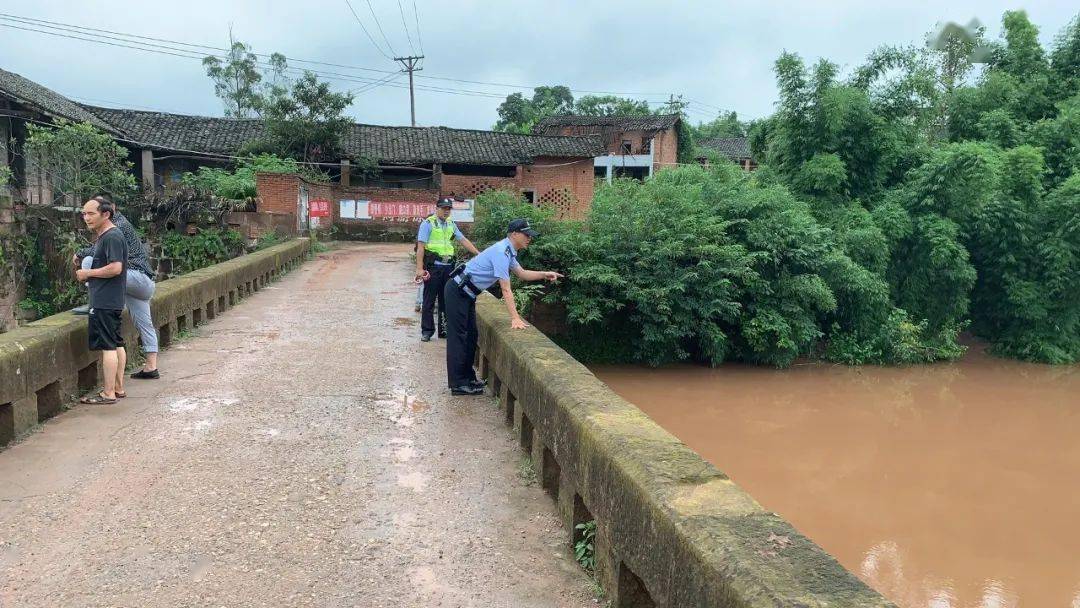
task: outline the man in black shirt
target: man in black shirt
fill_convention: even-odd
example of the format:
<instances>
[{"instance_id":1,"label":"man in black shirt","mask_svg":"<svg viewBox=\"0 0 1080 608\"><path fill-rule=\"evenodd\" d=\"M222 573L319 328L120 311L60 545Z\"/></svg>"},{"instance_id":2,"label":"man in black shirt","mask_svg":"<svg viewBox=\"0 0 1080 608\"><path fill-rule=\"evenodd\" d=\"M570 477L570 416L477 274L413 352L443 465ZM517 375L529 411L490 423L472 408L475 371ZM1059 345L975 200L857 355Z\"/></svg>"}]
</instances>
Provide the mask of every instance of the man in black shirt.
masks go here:
<instances>
[{"instance_id":1,"label":"man in black shirt","mask_svg":"<svg viewBox=\"0 0 1080 608\"><path fill-rule=\"evenodd\" d=\"M89 350L102 351L103 389L98 395L84 398L80 402L90 404L106 404L115 403L117 398L126 396L123 387L126 352L121 331L121 315L125 303L127 259L128 255L126 242L120 230L113 224L112 219L115 209L107 198L95 197L85 202L82 213L83 220L96 237L91 268L87 270L82 269L76 270L76 279L80 282L88 282L90 295L88 321Z\"/></svg>"}]
</instances>

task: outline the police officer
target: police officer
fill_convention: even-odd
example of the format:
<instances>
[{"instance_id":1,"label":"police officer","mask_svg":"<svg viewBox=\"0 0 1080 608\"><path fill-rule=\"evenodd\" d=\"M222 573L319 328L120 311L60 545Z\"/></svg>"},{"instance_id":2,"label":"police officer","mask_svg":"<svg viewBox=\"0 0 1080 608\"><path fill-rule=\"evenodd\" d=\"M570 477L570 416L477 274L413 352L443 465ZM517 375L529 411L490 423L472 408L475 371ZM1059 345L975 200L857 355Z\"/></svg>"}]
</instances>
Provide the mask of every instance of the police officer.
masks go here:
<instances>
[{"instance_id":1,"label":"police officer","mask_svg":"<svg viewBox=\"0 0 1080 608\"><path fill-rule=\"evenodd\" d=\"M442 198L436 204L436 213L421 222L417 237L416 262L416 282L424 282L421 322L421 341L429 342L438 327L439 338L445 337L445 316L446 304L443 288L454 265L454 247L453 240L457 239L465 248L475 255L479 253L478 249L462 234L453 221L449 219L453 206L453 198ZM434 311L436 300L438 298L438 325L435 324Z\"/></svg>"},{"instance_id":2,"label":"police officer","mask_svg":"<svg viewBox=\"0 0 1080 608\"><path fill-rule=\"evenodd\" d=\"M549 280L553 282L562 277L560 273L549 271L536 271L524 269L517 263L517 253L528 246L538 235L526 219L517 219L510 222L506 238L489 247L467 263L463 270L446 283L444 299L447 305L446 315L447 327L447 364L448 384L453 395L473 395L482 394L486 382L477 380L473 367L478 337L475 318L475 299L480 293L498 283L501 288L502 297L510 314L512 329L523 329L529 326L518 314L510 282L510 272L525 281Z\"/></svg>"}]
</instances>

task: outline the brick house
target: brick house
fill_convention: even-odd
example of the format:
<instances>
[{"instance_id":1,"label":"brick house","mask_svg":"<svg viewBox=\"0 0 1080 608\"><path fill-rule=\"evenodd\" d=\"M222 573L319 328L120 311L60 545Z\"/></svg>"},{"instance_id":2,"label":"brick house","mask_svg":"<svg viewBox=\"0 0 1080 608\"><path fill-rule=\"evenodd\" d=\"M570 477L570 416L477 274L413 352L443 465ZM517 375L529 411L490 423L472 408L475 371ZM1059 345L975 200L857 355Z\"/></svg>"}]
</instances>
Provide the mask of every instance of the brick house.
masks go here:
<instances>
[{"instance_id":1,"label":"brick house","mask_svg":"<svg viewBox=\"0 0 1080 608\"><path fill-rule=\"evenodd\" d=\"M606 153L594 158L594 171L597 178L628 177L644 179L665 166L669 167L677 165L678 147L678 128L681 118L678 114L664 115L632 116L588 116L568 115L547 117L536 123L535 132L550 136L599 136Z\"/></svg>"},{"instance_id":2,"label":"brick house","mask_svg":"<svg viewBox=\"0 0 1080 608\"><path fill-rule=\"evenodd\" d=\"M581 217L593 199L593 158L604 153L599 138L516 134L442 127L399 127L353 124L344 136L339 157L321 167L330 174L334 188L356 197L362 188L396 201L419 200L432 204L440 194L470 199L486 190L501 188L513 189L535 204L552 206L561 217ZM26 120L50 122L56 118L89 123L110 135L128 149L144 189L159 189L179 180L183 173L205 166L229 166L246 144L260 138L264 129L262 120L209 117L99 107L78 103L19 75L0 70L0 140L4 145L0 163L13 166L16 197L32 204L51 204L47 181L21 152ZM362 161L375 161L382 170L378 178L360 180L356 166ZM264 201L260 211L286 213L281 202ZM7 148L11 135L16 145ZM296 202L289 211L298 214Z\"/></svg>"},{"instance_id":3,"label":"brick house","mask_svg":"<svg viewBox=\"0 0 1080 608\"><path fill-rule=\"evenodd\" d=\"M64 202L54 200L47 174L37 161L24 152L23 147L27 134L27 123L49 123L57 119L88 123L110 135L118 137L123 134L81 105L41 85L10 72L0 69L0 168L11 169L12 179L9 189L17 202L49 205Z\"/></svg>"},{"instance_id":4,"label":"brick house","mask_svg":"<svg viewBox=\"0 0 1080 608\"><path fill-rule=\"evenodd\" d=\"M698 148L714 151L729 159L747 171L751 171L757 168L757 164L753 161L748 139L743 137L735 138L713 138L695 142ZM705 157L699 157L699 162L705 161Z\"/></svg>"}]
</instances>

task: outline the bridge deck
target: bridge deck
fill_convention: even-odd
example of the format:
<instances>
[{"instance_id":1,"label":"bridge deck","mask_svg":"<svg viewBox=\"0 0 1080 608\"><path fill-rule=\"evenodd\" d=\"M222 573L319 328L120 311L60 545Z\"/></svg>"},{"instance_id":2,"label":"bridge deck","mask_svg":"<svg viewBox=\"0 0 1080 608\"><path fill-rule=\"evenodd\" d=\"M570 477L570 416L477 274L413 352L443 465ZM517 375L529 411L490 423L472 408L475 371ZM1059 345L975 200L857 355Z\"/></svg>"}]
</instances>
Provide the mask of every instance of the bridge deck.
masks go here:
<instances>
[{"instance_id":1,"label":"bridge deck","mask_svg":"<svg viewBox=\"0 0 1080 608\"><path fill-rule=\"evenodd\" d=\"M0 606L595 606L587 581L572 559L552 504L540 488L524 486L517 474L520 451L488 398L451 398L446 391L442 341L420 344L407 245L353 245L327 253L201 327L161 355L162 381L129 381L127 398L116 406L80 406L47 422L40 431L0 453Z\"/></svg>"}]
</instances>

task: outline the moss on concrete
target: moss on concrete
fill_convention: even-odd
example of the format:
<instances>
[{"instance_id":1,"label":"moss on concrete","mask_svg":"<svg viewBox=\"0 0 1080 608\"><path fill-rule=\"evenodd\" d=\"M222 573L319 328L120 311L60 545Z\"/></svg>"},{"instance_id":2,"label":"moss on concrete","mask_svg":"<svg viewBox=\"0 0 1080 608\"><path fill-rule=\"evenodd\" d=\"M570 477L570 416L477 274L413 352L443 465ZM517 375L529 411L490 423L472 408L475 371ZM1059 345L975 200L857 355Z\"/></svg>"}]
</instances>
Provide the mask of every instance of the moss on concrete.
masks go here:
<instances>
[{"instance_id":1,"label":"moss on concrete","mask_svg":"<svg viewBox=\"0 0 1080 608\"><path fill-rule=\"evenodd\" d=\"M535 438L554 454L563 478L561 494L576 492L598 524L598 578L617 603L626 568L642 581L656 606L885 607L891 604L844 569L838 562L778 516L768 512L722 473L610 389L573 358L537 330L511 331L504 305L485 295L478 304L481 356L517 404L534 429Z\"/></svg>"}]
</instances>

